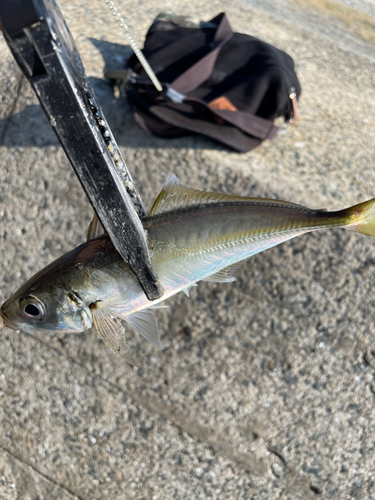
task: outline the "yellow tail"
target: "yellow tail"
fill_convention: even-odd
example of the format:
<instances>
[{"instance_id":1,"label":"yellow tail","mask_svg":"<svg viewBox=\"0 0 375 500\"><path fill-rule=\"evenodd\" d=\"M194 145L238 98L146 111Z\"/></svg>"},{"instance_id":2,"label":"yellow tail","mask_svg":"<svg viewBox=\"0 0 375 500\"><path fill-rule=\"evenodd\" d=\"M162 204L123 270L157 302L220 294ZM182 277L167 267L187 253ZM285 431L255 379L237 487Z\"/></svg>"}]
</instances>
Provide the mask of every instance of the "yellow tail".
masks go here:
<instances>
[{"instance_id":1,"label":"yellow tail","mask_svg":"<svg viewBox=\"0 0 375 500\"><path fill-rule=\"evenodd\" d=\"M371 199L371 200L364 202L349 208L342 211L343 218L344 216L346 229L352 230L356 232L375 237L375 199Z\"/></svg>"}]
</instances>

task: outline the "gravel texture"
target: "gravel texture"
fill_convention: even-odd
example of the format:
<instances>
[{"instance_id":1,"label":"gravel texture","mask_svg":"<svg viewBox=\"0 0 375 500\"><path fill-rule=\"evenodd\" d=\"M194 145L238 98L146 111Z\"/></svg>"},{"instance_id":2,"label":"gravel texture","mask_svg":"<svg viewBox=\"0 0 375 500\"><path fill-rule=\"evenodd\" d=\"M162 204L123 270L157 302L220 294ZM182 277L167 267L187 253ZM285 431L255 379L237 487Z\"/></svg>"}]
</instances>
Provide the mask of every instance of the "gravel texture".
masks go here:
<instances>
[{"instance_id":1,"label":"gravel texture","mask_svg":"<svg viewBox=\"0 0 375 500\"><path fill-rule=\"evenodd\" d=\"M0 500L131 499L147 500L208 499L367 499L375 497L375 349L373 324L375 269L375 240L341 230L332 230L298 238L252 258L240 271L237 282L230 284L203 283L191 291L190 299L181 294L169 301L170 309L157 311L164 350L159 351L135 334L129 333L129 342L140 367L133 368L111 354L93 330L81 334L29 335L5 329L0 332ZM102 75L104 67L120 67L130 51L103 1L66 0L59 2L80 51L86 70L145 203L149 207L171 171L189 186L241 195L273 197L320 208L339 209L375 196L375 95L374 46L358 37L350 27L313 12L301 6L285 3L282 13L277 2L226 2L226 11L234 29L253 34L289 52L295 60L303 90L297 126L249 154L239 154L200 136L166 141L149 136L135 125L124 98L116 97ZM25 280L49 262L84 241L92 211L71 168L33 94L1 38L0 109L0 303ZM127 16L135 39L141 44L147 28L160 10L170 9L208 20L223 9L219 1L186 3L116 0L120 11ZM331 36L312 28L313 15L320 19Z\"/></svg>"}]
</instances>

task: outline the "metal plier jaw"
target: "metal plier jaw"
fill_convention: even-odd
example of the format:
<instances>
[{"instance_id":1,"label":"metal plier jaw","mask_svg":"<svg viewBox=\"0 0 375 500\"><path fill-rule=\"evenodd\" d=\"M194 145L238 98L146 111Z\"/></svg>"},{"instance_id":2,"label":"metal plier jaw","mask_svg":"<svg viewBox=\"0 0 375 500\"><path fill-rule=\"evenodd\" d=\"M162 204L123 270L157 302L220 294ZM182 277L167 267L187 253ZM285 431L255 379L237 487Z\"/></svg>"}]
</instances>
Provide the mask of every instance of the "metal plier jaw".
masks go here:
<instances>
[{"instance_id":1,"label":"metal plier jaw","mask_svg":"<svg viewBox=\"0 0 375 500\"><path fill-rule=\"evenodd\" d=\"M115 248L136 275L148 299L154 300L163 296L163 289L151 267L146 236L141 220L146 217L143 205L123 158L85 73L81 59L72 36L60 11L54 0L7 0L0 3L0 22L4 36L13 55L35 92L46 115L103 227L108 234Z\"/></svg>"}]
</instances>

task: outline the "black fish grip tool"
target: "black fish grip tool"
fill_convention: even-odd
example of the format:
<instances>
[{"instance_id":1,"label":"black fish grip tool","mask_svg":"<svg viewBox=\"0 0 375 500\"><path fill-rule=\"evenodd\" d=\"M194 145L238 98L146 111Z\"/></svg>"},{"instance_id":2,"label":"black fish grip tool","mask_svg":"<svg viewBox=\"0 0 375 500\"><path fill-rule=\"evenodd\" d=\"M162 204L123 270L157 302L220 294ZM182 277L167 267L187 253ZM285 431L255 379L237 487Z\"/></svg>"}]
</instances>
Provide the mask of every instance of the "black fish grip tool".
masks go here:
<instances>
[{"instance_id":1,"label":"black fish grip tool","mask_svg":"<svg viewBox=\"0 0 375 500\"><path fill-rule=\"evenodd\" d=\"M52 0L0 0L0 22L5 39L15 59L34 90L47 117L104 229L108 234L115 248L136 275L148 299L154 300L163 296L163 289L151 267L146 236L142 226L141 220L146 217L143 205L123 158L85 73L81 59L72 36L56 3Z\"/></svg>"}]
</instances>

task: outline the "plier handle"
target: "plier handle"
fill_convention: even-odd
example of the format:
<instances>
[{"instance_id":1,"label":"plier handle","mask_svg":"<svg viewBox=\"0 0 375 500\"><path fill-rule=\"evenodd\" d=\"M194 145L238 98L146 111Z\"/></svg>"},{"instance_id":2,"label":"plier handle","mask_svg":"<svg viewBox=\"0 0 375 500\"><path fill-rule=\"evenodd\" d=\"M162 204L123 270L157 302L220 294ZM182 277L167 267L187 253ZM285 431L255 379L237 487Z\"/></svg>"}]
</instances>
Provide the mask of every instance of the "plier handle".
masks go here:
<instances>
[{"instance_id":1,"label":"plier handle","mask_svg":"<svg viewBox=\"0 0 375 500\"><path fill-rule=\"evenodd\" d=\"M76 174L99 220L118 252L135 274L149 300L155 300L163 295L163 289L151 267L146 236L141 222L146 216L142 202L119 149L85 73L81 59L72 36L60 11L54 0L2 0L0 4L0 22L5 39L15 59L34 90L44 111Z\"/></svg>"}]
</instances>

